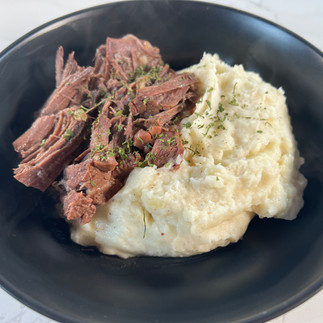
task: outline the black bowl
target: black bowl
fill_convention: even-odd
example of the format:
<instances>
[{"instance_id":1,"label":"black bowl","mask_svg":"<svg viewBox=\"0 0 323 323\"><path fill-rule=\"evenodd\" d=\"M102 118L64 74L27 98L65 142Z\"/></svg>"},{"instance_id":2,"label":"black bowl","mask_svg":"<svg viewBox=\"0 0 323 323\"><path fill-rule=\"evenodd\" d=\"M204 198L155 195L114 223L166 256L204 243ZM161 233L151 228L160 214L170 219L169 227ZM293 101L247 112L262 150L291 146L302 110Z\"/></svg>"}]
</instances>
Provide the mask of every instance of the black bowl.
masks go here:
<instances>
[{"instance_id":1,"label":"black bowl","mask_svg":"<svg viewBox=\"0 0 323 323\"><path fill-rule=\"evenodd\" d=\"M322 287L323 279L323 149L323 112L322 53L300 38L278 26L246 13L211 4L180 1L140 2L135 1L110 4L78 12L51 22L29 33L2 52L0 59L0 151L1 155L0 238L1 285L20 301L43 314L60 321L69 322L164 322L168 321L191 322L263 321L283 313L307 299ZM295 135L299 143L299 149L306 162L302 170L308 180L305 196L305 205L295 221L273 220L253 220L243 240L238 243L202 255L186 258L168 258L138 257L126 260L100 254L96 249L82 247L70 241L68 225L56 215L53 196L23 186L12 178L12 169L19 163L10 143L31 125L34 111L39 109L54 87L54 58L57 47L63 45L67 53L75 49L77 60L83 65L91 64L96 47L105 41L105 36L119 37L130 32L159 46L164 59L176 69L197 63L204 52L217 53L230 64L241 63L246 69L258 72L265 80L285 89Z\"/></svg>"}]
</instances>

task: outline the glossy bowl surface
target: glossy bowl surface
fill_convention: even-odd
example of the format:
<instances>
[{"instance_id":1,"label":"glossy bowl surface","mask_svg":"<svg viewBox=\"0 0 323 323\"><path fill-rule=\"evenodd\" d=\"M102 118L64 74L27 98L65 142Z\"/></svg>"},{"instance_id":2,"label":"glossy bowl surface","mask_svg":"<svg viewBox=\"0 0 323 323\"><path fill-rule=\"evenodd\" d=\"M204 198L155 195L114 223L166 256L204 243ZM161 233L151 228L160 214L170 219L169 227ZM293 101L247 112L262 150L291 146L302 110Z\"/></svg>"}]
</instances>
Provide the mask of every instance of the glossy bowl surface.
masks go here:
<instances>
[{"instance_id":1,"label":"glossy bowl surface","mask_svg":"<svg viewBox=\"0 0 323 323\"><path fill-rule=\"evenodd\" d=\"M39 312L59 321L66 322L226 322L264 321L280 314L301 303L321 288L323 281L323 129L323 80L323 64L321 52L299 37L278 26L246 13L207 3L179 1L131 2L113 3L71 14L44 25L21 38L0 54L0 161L1 165L0 200L0 280L3 288L27 305ZM198 62L204 52L217 53L229 64L243 64L247 70L258 72L267 81L285 90L295 135L302 155L307 160L302 170L309 182L305 192L305 205L295 221L273 220L253 220L243 240L235 244L202 255L186 258L165 258L139 257L123 260L113 256L102 255L93 248L85 248L75 244L69 239L69 229L64 220L57 217L51 192L44 193L25 187L12 178L12 169L18 165L18 158L11 145L12 141L30 126L34 112L38 110L54 88L54 61L57 47L62 44L67 53L74 50L79 64L90 65L97 46L104 42L106 36L120 37L130 32L160 48L164 59L176 70Z\"/></svg>"}]
</instances>

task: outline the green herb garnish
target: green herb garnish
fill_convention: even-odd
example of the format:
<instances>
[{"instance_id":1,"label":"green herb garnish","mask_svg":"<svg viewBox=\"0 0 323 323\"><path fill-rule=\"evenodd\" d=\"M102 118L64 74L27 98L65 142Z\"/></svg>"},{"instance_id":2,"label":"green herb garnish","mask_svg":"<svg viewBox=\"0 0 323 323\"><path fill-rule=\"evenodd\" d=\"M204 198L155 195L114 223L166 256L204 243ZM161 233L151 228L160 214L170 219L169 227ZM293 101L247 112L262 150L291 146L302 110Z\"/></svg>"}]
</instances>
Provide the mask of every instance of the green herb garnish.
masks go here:
<instances>
[{"instance_id":1,"label":"green herb garnish","mask_svg":"<svg viewBox=\"0 0 323 323\"><path fill-rule=\"evenodd\" d=\"M143 240L145 238L146 232L146 211L147 210L143 209L143 219L144 225Z\"/></svg>"},{"instance_id":2,"label":"green herb garnish","mask_svg":"<svg viewBox=\"0 0 323 323\"><path fill-rule=\"evenodd\" d=\"M65 131L64 137L67 141L71 140L74 136L74 134L72 130L68 129Z\"/></svg>"},{"instance_id":3,"label":"green herb garnish","mask_svg":"<svg viewBox=\"0 0 323 323\"><path fill-rule=\"evenodd\" d=\"M237 81L234 85L233 90L233 97L231 101L230 100L229 104L234 106L238 106L239 104L236 98L238 96L240 96L240 94L236 94L236 89Z\"/></svg>"},{"instance_id":4,"label":"green herb garnish","mask_svg":"<svg viewBox=\"0 0 323 323\"><path fill-rule=\"evenodd\" d=\"M184 127L189 128L193 125L192 124L189 120L187 123L183 124Z\"/></svg>"},{"instance_id":5,"label":"green herb garnish","mask_svg":"<svg viewBox=\"0 0 323 323\"><path fill-rule=\"evenodd\" d=\"M119 155L122 160L125 160L127 157L127 155L124 149L125 148L120 147L116 147L116 151Z\"/></svg>"},{"instance_id":6,"label":"green herb garnish","mask_svg":"<svg viewBox=\"0 0 323 323\"><path fill-rule=\"evenodd\" d=\"M87 120L87 116L86 112L82 109L79 109L74 112L74 117L77 121L81 121L85 122Z\"/></svg>"},{"instance_id":7,"label":"green herb garnish","mask_svg":"<svg viewBox=\"0 0 323 323\"><path fill-rule=\"evenodd\" d=\"M147 97L143 100L143 104L145 105L151 100L149 99L151 98Z\"/></svg>"}]
</instances>

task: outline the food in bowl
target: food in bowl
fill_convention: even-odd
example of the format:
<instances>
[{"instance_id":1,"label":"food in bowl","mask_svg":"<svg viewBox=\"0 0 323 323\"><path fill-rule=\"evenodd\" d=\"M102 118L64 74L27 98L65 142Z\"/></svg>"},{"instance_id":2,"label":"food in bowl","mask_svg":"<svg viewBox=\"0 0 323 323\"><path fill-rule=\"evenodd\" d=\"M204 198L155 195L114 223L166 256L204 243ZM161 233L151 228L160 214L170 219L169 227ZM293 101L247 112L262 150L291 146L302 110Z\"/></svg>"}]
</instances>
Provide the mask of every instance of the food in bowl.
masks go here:
<instances>
[{"instance_id":1,"label":"food in bowl","mask_svg":"<svg viewBox=\"0 0 323 323\"><path fill-rule=\"evenodd\" d=\"M57 56L57 91L64 91L76 81L77 87L70 95L51 96L41 111L41 115L29 130L14 142L14 146L21 154L29 149L18 149L25 138L37 145L34 165L39 166L36 152L51 153L47 146L51 135L59 133L59 140L64 139L64 147L76 143L83 150L75 157L76 148L62 164L63 168L46 185L37 188L46 189L56 178L55 185L61 193L65 214L71 225L71 238L79 244L97 246L101 252L126 257L138 255L169 256L188 256L205 252L241 239L254 215L287 219L294 219L303 204L302 194L307 181L298 170L304 161L299 154L293 134L283 91L263 81L257 74L245 71L242 66L228 66L216 55L204 54L200 63L176 74L161 61L158 50L146 42L129 35L119 40L107 39L107 43L97 49L94 67L79 68L72 53L63 69L61 48ZM31 135L41 122L41 118L51 119L52 127L39 126L46 135L33 141ZM25 156L16 173L16 178L20 180L30 160ZM90 74L100 75L93 81ZM37 168L36 174L41 177L43 173ZM56 131L58 120L64 120ZM56 179L64 168L62 178ZM96 111L98 118L90 115ZM92 116L91 126L86 126ZM126 47L120 43L129 42ZM61 161L55 156L54 161Z\"/></svg>"},{"instance_id":2,"label":"food in bowl","mask_svg":"<svg viewBox=\"0 0 323 323\"><path fill-rule=\"evenodd\" d=\"M89 222L96 211L96 206L106 202L122 187L129 173L135 168L155 165L159 168L169 162L176 168L180 163L184 149L179 135L178 124L181 118L193 112L197 79L190 73L176 74L169 66L162 61L158 48L152 46L149 42L139 39L132 35L128 35L120 39L107 38L106 44L99 47L96 52L94 67L79 67L72 52L64 66L64 48L58 48L56 59L56 88L43 107L33 125L12 144L23 159L15 172L15 178L27 186L31 186L44 191L51 185L64 170L62 179L54 184L60 193L66 218L70 220L81 219L83 224Z\"/></svg>"}]
</instances>

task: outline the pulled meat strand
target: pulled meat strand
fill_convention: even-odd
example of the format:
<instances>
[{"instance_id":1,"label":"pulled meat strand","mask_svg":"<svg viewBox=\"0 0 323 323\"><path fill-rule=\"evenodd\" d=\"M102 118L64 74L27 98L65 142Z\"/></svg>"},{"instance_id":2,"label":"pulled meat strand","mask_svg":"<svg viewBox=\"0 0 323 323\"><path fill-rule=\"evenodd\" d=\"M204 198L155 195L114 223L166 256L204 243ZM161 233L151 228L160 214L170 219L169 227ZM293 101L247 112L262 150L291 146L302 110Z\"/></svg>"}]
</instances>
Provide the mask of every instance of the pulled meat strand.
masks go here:
<instances>
[{"instance_id":1,"label":"pulled meat strand","mask_svg":"<svg viewBox=\"0 0 323 323\"><path fill-rule=\"evenodd\" d=\"M161 167L168 163L172 163L174 171L180 165L184 151L177 124L180 119L192 113L195 104L197 79L190 73L176 74L168 65L163 63L159 49L151 45L148 41L139 39L131 34L119 39L107 38L105 43L96 49L94 67L80 67L76 61L73 52L69 54L64 65L64 47L59 47L56 54L56 88L42 108L39 116L28 130L13 142L14 148L23 159L15 171L15 178L27 186L31 186L44 191L52 184L59 190L64 211L64 216L69 220L79 220L83 223L89 223L96 211L96 206L106 202L121 189L131 171L136 167L156 166ZM54 182L61 173L61 179Z\"/></svg>"}]
</instances>

